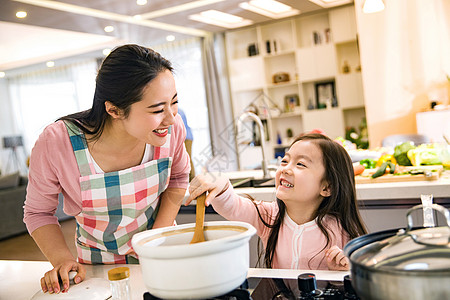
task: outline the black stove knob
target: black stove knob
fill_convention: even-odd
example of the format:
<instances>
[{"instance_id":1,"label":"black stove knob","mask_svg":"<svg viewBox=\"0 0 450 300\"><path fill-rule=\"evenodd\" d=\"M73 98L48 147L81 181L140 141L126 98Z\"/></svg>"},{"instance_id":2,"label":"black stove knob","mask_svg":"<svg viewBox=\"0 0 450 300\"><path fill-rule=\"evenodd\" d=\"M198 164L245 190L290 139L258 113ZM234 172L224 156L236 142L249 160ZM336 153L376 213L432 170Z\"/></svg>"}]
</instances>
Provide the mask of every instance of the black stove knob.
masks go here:
<instances>
[{"instance_id":1,"label":"black stove knob","mask_svg":"<svg viewBox=\"0 0 450 300\"><path fill-rule=\"evenodd\" d=\"M298 276L298 283L299 291L303 293L307 293L308 294L314 292L317 288L315 275L312 273L303 273Z\"/></svg>"},{"instance_id":2,"label":"black stove knob","mask_svg":"<svg viewBox=\"0 0 450 300\"><path fill-rule=\"evenodd\" d=\"M352 285L352 281L350 275L346 275L345 277L344 275L344 289L345 295L347 298L348 299L357 299L357 296L354 290Z\"/></svg>"}]
</instances>

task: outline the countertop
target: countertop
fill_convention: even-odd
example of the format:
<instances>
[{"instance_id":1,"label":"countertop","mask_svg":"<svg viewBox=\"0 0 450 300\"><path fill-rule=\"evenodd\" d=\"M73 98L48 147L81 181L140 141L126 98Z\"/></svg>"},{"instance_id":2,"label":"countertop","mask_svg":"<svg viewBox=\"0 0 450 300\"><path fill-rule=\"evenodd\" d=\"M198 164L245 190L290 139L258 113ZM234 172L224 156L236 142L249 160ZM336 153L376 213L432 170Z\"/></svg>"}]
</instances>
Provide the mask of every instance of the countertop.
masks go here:
<instances>
[{"instance_id":1,"label":"countertop","mask_svg":"<svg viewBox=\"0 0 450 300\"><path fill-rule=\"evenodd\" d=\"M439 180L427 181L394 182L384 183L356 184L357 199L361 201L374 200L405 199L420 199L420 194L433 194L434 198L450 198L450 171L446 171L441 174ZM240 194L246 194L250 195L256 199L264 201L273 201L275 198L275 188L271 187L266 187L262 188L242 188L234 189ZM231 179L251 177L258 178L262 178L262 170L252 170L250 171L240 171L224 173ZM273 177L275 172L270 172Z\"/></svg>"},{"instance_id":2,"label":"countertop","mask_svg":"<svg viewBox=\"0 0 450 300\"><path fill-rule=\"evenodd\" d=\"M44 273L52 268L50 262L36 261L24 261L0 260L0 300L29 300L34 294L40 290L40 279ZM121 266L126 266L130 268L130 282L133 300L139 300L143 299L143 294L146 290L142 277L140 265L86 265L87 273L86 279L93 278L102 278L107 279L107 273L110 269ZM349 272L337 271L309 270L290 270L250 268L248 272L248 277L268 277L291 278L296 278L299 274L308 272L315 274L318 280L326 280L341 281L345 275L349 274Z\"/></svg>"}]
</instances>

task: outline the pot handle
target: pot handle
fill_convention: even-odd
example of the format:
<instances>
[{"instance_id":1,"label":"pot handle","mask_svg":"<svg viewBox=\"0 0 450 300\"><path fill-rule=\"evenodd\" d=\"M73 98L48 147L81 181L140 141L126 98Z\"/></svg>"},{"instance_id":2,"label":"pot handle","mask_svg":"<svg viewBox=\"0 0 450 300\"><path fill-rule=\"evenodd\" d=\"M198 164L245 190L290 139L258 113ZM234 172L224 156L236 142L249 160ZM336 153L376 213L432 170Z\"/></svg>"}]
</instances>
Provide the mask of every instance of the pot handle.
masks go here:
<instances>
[{"instance_id":1,"label":"pot handle","mask_svg":"<svg viewBox=\"0 0 450 300\"><path fill-rule=\"evenodd\" d=\"M419 209L431 208L440 212L443 214L447 222L447 226L450 227L450 214L449 210L442 206L437 204L432 204L430 205L425 205L427 206L421 205L417 205L409 209L406 214L408 223L407 226L407 232L411 230L413 227L413 222L412 218L411 213L416 210Z\"/></svg>"},{"instance_id":2,"label":"pot handle","mask_svg":"<svg viewBox=\"0 0 450 300\"><path fill-rule=\"evenodd\" d=\"M417 235L408 233L412 230L413 226L413 222L411 214L414 211L418 209L423 209L427 208L429 209L433 209L443 214L446 220L447 224L447 225L450 229L450 214L449 210L442 206L437 204L431 204L427 205L417 205L409 209L406 214L407 218L407 222L408 222L405 234L409 235L415 242L421 244L434 246L438 246L437 244L427 243L424 242L417 239ZM450 240L450 234L449 236L449 242Z\"/></svg>"}]
</instances>

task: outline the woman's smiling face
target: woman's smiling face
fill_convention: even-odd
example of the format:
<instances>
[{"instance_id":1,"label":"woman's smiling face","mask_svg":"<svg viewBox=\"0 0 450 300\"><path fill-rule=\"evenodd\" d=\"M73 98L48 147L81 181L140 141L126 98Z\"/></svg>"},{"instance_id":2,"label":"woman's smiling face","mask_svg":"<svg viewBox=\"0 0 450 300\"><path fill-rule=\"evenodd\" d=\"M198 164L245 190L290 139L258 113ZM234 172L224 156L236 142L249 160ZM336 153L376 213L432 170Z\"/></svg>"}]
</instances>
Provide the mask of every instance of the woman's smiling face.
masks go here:
<instances>
[{"instance_id":1,"label":"woman's smiling face","mask_svg":"<svg viewBox=\"0 0 450 300\"><path fill-rule=\"evenodd\" d=\"M290 148L281 162L281 164L276 173L276 197L283 201L287 206L290 203L305 203L318 200L321 201L327 195L323 188L327 186L323 179L325 171L321 149L313 142L309 140L295 142Z\"/></svg>"},{"instance_id":2,"label":"woman's smiling face","mask_svg":"<svg viewBox=\"0 0 450 300\"><path fill-rule=\"evenodd\" d=\"M130 112L128 116L123 121L123 125L128 134L151 145L158 147L164 145L167 139L168 128L175 123L175 117L178 112L178 100L174 77L169 70L161 71L144 89L142 100L131 105Z\"/></svg>"}]
</instances>

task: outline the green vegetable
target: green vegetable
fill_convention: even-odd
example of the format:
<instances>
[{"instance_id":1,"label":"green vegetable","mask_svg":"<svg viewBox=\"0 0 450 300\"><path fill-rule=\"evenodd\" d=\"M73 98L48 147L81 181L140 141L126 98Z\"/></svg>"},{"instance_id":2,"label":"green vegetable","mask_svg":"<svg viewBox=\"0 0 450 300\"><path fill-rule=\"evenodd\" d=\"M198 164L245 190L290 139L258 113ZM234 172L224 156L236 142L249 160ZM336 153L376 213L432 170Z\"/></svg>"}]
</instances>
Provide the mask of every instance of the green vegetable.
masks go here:
<instances>
[{"instance_id":1,"label":"green vegetable","mask_svg":"<svg viewBox=\"0 0 450 300\"><path fill-rule=\"evenodd\" d=\"M360 161L360 164L364 166L367 169L374 169L376 166L377 161L372 159L364 159Z\"/></svg>"},{"instance_id":2,"label":"green vegetable","mask_svg":"<svg viewBox=\"0 0 450 300\"><path fill-rule=\"evenodd\" d=\"M406 166L411 166L412 164L407 154L409 150L417 148L410 142L405 142L399 145L397 145L394 149L394 157L399 165Z\"/></svg>"},{"instance_id":3,"label":"green vegetable","mask_svg":"<svg viewBox=\"0 0 450 300\"><path fill-rule=\"evenodd\" d=\"M388 162L384 162L377 170L372 176L372 178L376 178L381 176L385 174L386 169L388 165Z\"/></svg>"},{"instance_id":4,"label":"green vegetable","mask_svg":"<svg viewBox=\"0 0 450 300\"><path fill-rule=\"evenodd\" d=\"M372 176L372 178L376 178L381 176L385 174L387 168L389 168L389 172L392 174L394 174L395 170L395 164L389 161L387 161L383 163L382 164Z\"/></svg>"},{"instance_id":5,"label":"green vegetable","mask_svg":"<svg viewBox=\"0 0 450 300\"><path fill-rule=\"evenodd\" d=\"M388 160L387 164L389 168L390 174L394 174L396 166L395 165L395 164L389 161Z\"/></svg>"},{"instance_id":6,"label":"green vegetable","mask_svg":"<svg viewBox=\"0 0 450 300\"><path fill-rule=\"evenodd\" d=\"M423 144L413 149L410 149L407 153L407 155L412 164L412 165L416 166L425 165L434 165L441 164L439 149L434 147L434 145Z\"/></svg>"}]
</instances>

